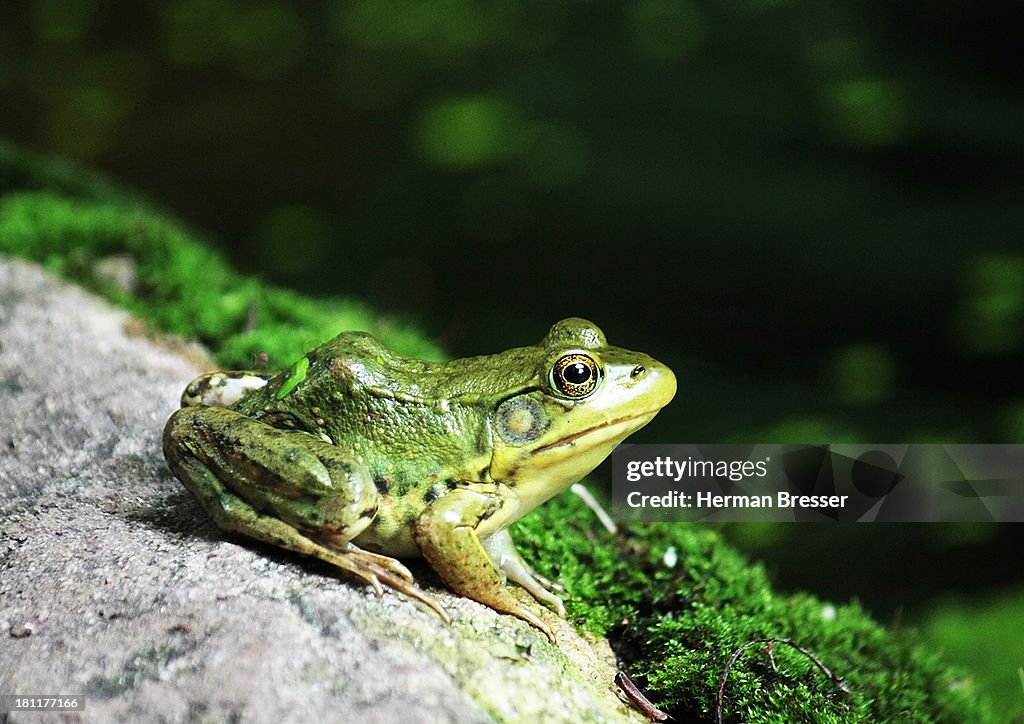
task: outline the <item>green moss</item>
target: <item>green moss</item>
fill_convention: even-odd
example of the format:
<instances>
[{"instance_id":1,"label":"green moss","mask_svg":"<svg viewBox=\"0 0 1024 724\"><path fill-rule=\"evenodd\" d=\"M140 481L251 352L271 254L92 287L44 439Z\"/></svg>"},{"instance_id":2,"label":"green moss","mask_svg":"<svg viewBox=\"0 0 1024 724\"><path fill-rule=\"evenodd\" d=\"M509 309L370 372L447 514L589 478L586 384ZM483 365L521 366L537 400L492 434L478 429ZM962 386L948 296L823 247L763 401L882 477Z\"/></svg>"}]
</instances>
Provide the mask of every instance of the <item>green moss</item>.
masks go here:
<instances>
[{"instance_id":1,"label":"green moss","mask_svg":"<svg viewBox=\"0 0 1024 724\"><path fill-rule=\"evenodd\" d=\"M628 670L678 720L711 720L720 678L733 651L754 638L788 637L811 651L847 682L850 693L841 692L802 655L779 645L771 658L762 646L751 647L737 661L728 678L723 706L726 721L988 721L992 719L968 678L948 668L938 657L915 644L910 634L884 630L855 605L833 607L807 595L783 596L774 592L763 569L723 543L715 531L695 525L663 524L640 525L617 537L604 532L576 496L566 494L537 510L514 531L525 553L542 571L557 572L573 590L568 611L583 629L610 637ZM437 359L438 348L412 328L383 323L373 311L357 301L342 299L315 300L235 274L207 241L174 220L86 173L0 145L0 251L29 258L96 290L161 330L204 342L224 366L248 366L265 353L270 367L284 367L312 346L344 329L366 329L400 352ZM665 560L671 548L677 561L672 567Z\"/></svg>"},{"instance_id":2,"label":"green moss","mask_svg":"<svg viewBox=\"0 0 1024 724\"><path fill-rule=\"evenodd\" d=\"M84 172L73 165L60 159L34 154L10 145L0 140L0 198L14 192L52 190L70 198L86 198L94 200L121 203L131 203L135 198L97 175Z\"/></svg>"},{"instance_id":3,"label":"green moss","mask_svg":"<svg viewBox=\"0 0 1024 724\"><path fill-rule=\"evenodd\" d=\"M206 239L126 195L119 195L108 185L53 162L15 154L9 147L0 147L0 199L0 251L36 260L51 270L93 289L164 331L202 341L225 367L248 367L264 354L270 367L284 367L308 349L336 335L341 330L369 330L393 349L412 355L439 360L439 348L409 327L384 322L363 303L347 299L311 299L234 273Z\"/></svg>"},{"instance_id":4,"label":"green moss","mask_svg":"<svg viewBox=\"0 0 1024 724\"><path fill-rule=\"evenodd\" d=\"M768 722L803 720L851 722L914 721L984 722L994 720L967 674L948 667L937 655L914 643L913 633L885 630L856 605L834 606L807 594L781 595L773 591L765 571L723 542L717 532L696 524L651 524L636 526L614 537L596 525L593 514L573 495L563 495L534 512L516 527L515 536L527 558L539 562L539 569L559 574L573 591L568 610L581 627L609 637L631 676L647 687L653 701L683 721L713 719L720 679L732 653L747 642L767 638L787 638L809 650L848 685L849 693L842 692L803 655L784 645L774 646L774 667L767 646L754 646L741 655L728 676L723 707L725 721Z\"/></svg>"},{"instance_id":5,"label":"green moss","mask_svg":"<svg viewBox=\"0 0 1024 724\"><path fill-rule=\"evenodd\" d=\"M993 702L999 710L1015 716L1014 721L1024 721L1024 615L1024 587L1008 591L1000 591L967 600L947 599L930 612L921 626L930 641L938 642L947 657L970 666L971 672L992 696Z\"/></svg>"}]
</instances>

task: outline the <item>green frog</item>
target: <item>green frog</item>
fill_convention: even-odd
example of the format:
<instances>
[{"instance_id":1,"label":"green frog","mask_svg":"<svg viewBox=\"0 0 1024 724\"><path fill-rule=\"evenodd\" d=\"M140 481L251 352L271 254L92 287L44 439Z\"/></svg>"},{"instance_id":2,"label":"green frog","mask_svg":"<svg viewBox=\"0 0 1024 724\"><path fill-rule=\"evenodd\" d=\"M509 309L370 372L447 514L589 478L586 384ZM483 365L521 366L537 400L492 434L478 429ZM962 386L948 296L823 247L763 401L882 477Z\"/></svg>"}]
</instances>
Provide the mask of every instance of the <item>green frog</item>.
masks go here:
<instances>
[{"instance_id":1,"label":"green frog","mask_svg":"<svg viewBox=\"0 0 1024 724\"><path fill-rule=\"evenodd\" d=\"M561 586L534 572L518 553L507 528L592 470L627 436L649 422L675 395L676 381L671 369L644 354L608 345L602 331L592 322L574 317L555 323L538 345L436 364L391 352L366 333L346 332L308 353L288 369L274 376L247 372L217 372L198 377L184 391L181 408L170 417L164 430L163 449L170 468L222 529L325 561L366 580L379 595L383 584L425 603L450 622L441 605L415 585L412 574L396 557L422 556L453 591L525 620L554 640L550 626L505 583L510 580L564 617Z\"/></svg>"}]
</instances>

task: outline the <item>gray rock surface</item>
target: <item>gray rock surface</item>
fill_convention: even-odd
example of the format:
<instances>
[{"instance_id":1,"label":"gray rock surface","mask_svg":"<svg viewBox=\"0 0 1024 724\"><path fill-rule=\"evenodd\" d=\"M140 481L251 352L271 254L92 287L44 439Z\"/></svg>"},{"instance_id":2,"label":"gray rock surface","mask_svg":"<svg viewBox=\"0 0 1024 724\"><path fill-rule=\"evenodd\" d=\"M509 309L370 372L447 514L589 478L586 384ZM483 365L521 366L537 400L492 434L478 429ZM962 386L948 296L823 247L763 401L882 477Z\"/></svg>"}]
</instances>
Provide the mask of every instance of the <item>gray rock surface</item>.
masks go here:
<instances>
[{"instance_id":1,"label":"gray rock surface","mask_svg":"<svg viewBox=\"0 0 1024 724\"><path fill-rule=\"evenodd\" d=\"M455 619L450 627L424 607L389 591L382 598L314 561L223 536L168 471L160 453L159 436L184 384L201 370L184 357L126 329L139 328L124 313L30 265L0 257L0 694L80 694L88 700L81 721L320 721L329 722L644 721L612 691L613 662L606 646L588 644L569 625L551 618L560 642L556 648L527 624L441 590L434 593ZM40 721L39 714L10 712L9 722ZM413 569L423 583L435 582L425 565Z\"/></svg>"}]
</instances>

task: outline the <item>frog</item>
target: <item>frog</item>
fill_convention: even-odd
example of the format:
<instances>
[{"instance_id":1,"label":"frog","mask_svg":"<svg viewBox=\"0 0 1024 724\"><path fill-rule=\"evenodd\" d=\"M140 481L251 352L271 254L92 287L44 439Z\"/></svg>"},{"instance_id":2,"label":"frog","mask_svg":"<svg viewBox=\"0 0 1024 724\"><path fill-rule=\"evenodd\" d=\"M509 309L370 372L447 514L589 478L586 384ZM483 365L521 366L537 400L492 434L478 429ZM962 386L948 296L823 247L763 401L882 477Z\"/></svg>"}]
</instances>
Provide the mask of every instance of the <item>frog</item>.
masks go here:
<instances>
[{"instance_id":1,"label":"frog","mask_svg":"<svg viewBox=\"0 0 1024 724\"><path fill-rule=\"evenodd\" d=\"M521 518L587 475L625 438L651 421L676 393L676 379L670 368L645 354L609 345L601 328L586 319L570 318L556 322L538 344L442 362L420 360L391 351L366 332L344 332L319 346L279 373L220 371L203 375L189 383L163 431L163 451L169 467L221 530L322 560L366 582L380 596L386 586L425 604L449 624L449 613L419 585L400 559L422 557L452 591L527 622L554 642L553 628L541 617L544 607L565 618L564 586L534 571L516 549L509 528Z\"/></svg>"}]
</instances>

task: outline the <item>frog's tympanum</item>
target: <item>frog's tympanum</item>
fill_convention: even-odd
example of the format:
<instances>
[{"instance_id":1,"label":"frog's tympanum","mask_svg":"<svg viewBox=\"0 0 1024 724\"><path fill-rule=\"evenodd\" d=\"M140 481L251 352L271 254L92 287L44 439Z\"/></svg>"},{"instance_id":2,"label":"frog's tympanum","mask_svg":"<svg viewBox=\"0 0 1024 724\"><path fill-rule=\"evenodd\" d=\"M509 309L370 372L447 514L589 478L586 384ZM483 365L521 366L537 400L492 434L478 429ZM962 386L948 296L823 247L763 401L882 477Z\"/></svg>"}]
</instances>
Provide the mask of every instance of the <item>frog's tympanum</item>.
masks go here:
<instances>
[{"instance_id":1,"label":"frog's tympanum","mask_svg":"<svg viewBox=\"0 0 1024 724\"><path fill-rule=\"evenodd\" d=\"M391 352L366 333L345 333L315 349L276 376L239 372L211 373L191 382L165 429L162 447L170 467L222 529L327 561L366 580L379 594L383 583L427 604L449 621L436 601L418 588L406 567L392 557L422 555L453 591L526 620L552 638L551 628L505 584L507 578L564 616L559 586L534 572L516 551L507 527L596 467L621 440L650 421L676 392L673 372L649 356L608 345L601 330L591 322L574 318L557 322L538 345L442 363L422 361Z\"/></svg>"}]
</instances>

